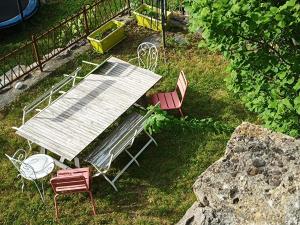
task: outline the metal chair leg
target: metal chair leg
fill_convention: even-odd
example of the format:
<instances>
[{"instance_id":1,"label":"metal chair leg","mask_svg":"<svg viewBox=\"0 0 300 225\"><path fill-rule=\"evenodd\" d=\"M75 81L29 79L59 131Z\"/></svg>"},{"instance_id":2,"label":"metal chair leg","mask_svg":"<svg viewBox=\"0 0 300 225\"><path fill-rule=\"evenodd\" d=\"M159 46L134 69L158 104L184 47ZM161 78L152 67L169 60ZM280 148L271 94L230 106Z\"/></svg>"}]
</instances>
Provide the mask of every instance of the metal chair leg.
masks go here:
<instances>
[{"instance_id":1,"label":"metal chair leg","mask_svg":"<svg viewBox=\"0 0 300 225\"><path fill-rule=\"evenodd\" d=\"M178 109L182 117L184 117L184 115L181 108Z\"/></svg>"},{"instance_id":2,"label":"metal chair leg","mask_svg":"<svg viewBox=\"0 0 300 225\"><path fill-rule=\"evenodd\" d=\"M29 151L33 150L32 149L32 143L31 145L32 142L28 140L27 141L29 147Z\"/></svg>"},{"instance_id":3,"label":"metal chair leg","mask_svg":"<svg viewBox=\"0 0 300 225\"><path fill-rule=\"evenodd\" d=\"M25 185L23 177L22 177L20 173L17 177L19 177L20 175L22 184L21 188L22 192L24 191L24 187Z\"/></svg>"},{"instance_id":4,"label":"metal chair leg","mask_svg":"<svg viewBox=\"0 0 300 225\"><path fill-rule=\"evenodd\" d=\"M54 197L54 201L55 209L56 218L58 221L58 211L57 198L58 196L57 193Z\"/></svg>"},{"instance_id":5,"label":"metal chair leg","mask_svg":"<svg viewBox=\"0 0 300 225\"><path fill-rule=\"evenodd\" d=\"M140 167L140 165L137 160L138 159L135 159L133 155L127 150L125 150L128 155L132 158L137 165L138 166Z\"/></svg>"},{"instance_id":6,"label":"metal chair leg","mask_svg":"<svg viewBox=\"0 0 300 225\"><path fill-rule=\"evenodd\" d=\"M39 188L37 183L34 179L33 181L38 191L43 202L44 202L44 197L41 191L40 192L40 188ZM43 186L42 187L43 189ZM44 191L43 190L43 192L44 192Z\"/></svg>"},{"instance_id":7,"label":"metal chair leg","mask_svg":"<svg viewBox=\"0 0 300 225\"><path fill-rule=\"evenodd\" d=\"M89 196L92 204L93 214L96 215L96 212L94 200L92 195L91 191L87 192L89 193Z\"/></svg>"},{"instance_id":8,"label":"metal chair leg","mask_svg":"<svg viewBox=\"0 0 300 225\"><path fill-rule=\"evenodd\" d=\"M42 186L42 193L44 198L45 198L44 187L44 180L42 178L41 182Z\"/></svg>"},{"instance_id":9,"label":"metal chair leg","mask_svg":"<svg viewBox=\"0 0 300 225\"><path fill-rule=\"evenodd\" d=\"M102 174L106 180L110 183L115 190L116 191L118 191L114 183L115 182L113 182L104 174Z\"/></svg>"},{"instance_id":10,"label":"metal chair leg","mask_svg":"<svg viewBox=\"0 0 300 225\"><path fill-rule=\"evenodd\" d=\"M145 130L144 131L147 135L154 143L157 147L158 145L155 139Z\"/></svg>"}]
</instances>

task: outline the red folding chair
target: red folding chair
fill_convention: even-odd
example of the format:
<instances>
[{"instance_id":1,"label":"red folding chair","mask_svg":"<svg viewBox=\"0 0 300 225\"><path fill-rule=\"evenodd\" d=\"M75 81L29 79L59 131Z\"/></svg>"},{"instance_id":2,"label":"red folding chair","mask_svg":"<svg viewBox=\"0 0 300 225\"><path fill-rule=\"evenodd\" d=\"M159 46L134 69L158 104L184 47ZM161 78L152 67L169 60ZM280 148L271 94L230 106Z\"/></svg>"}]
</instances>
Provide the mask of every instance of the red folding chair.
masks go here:
<instances>
[{"instance_id":1,"label":"red folding chair","mask_svg":"<svg viewBox=\"0 0 300 225\"><path fill-rule=\"evenodd\" d=\"M56 213L56 217L58 220L58 214L57 197L61 194L68 194L75 193L88 192L91 202L92 202L93 214L96 215L95 205L94 202L91 190L90 191L91 183L91 179L90 172L89 168L79 168L77 169L59 170L57 173L57 177L51 178L50 182L55 194L54 199Z\"/></svg>"},{"instance_id":2,"label":"red folding chair","mask_svg":"<svg viewBox=\"0 0 300 225\"><path fill-rule=\"evenodd\" d=\"M153 105L156 105L159 101L160 105L160 108L164 110L179 110L181 116L184 116L182 112L182 105L185 98L186 93L188 85L188 82L183 71L181 71L179 76L175 90L173 92L159 93L156 94L152 96L151 100Z\"/></svg>"}]
</instances>

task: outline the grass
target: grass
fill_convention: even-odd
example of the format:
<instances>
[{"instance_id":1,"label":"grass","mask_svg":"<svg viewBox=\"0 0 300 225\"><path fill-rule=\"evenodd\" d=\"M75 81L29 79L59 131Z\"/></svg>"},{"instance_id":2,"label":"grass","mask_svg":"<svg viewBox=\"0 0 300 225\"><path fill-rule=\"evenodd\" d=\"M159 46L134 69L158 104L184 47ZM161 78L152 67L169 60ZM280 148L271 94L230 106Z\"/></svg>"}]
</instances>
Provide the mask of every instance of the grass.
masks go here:
<instances>
[{"instance_id":1,"label":"grass","mask_svg":"<svg viewBox=\"0 0 300 225\"><path fill-rule=\"evenodd\" d=\"M1 44L0 52L0 56L8 53L21 45L21 44L31 40L31 34L39 34L44 32L64 19L78 12L82 9L83 4L89 4L95 1L93 0L71 0L73 1L65 0L58 0L53 2L50 4L42 5L36 14L31 18L24 23L9 29L0 31L0 46Z\"/></svg>"},{"instance_id":2,"label":"grass","mask_svg":"<svg viewBox=\"0 0 300 225\"><path fill-rule=\"evenodd\" d=\"M37 35L43 33L60 22L72 15L78 12L82 9L83 5L92 4L96 0L57 0L52 2L49 4L42 4L40 8L35 15L28 20L21 24L5 30L0 30L0 57L7 54L18 47L27 42L31 41L31 37L33 34ZM169 6L175 9L178 4L177 0L169 0ZM133 0L133 6L141 4L141 0Z\"/></svg>"},{"instance_id":3,"label":"grass","mask_svg":"<svg viewBox=\"0 0 300 225\"><path fill-rule=\"evenodd\" d=\"M91 207L86 195L82 194L72 195L59 198L59 206L61 214L60 224L160 224L175 224L196 199L192 190L192 186L197 177L210 165L222 156L230 134L218 134L190 129L182 129L170 130L166 129L154 136L158 143L158 148L152 146L139 157L140 167L132 165L119 180L117 184L120 192L116 192L105 180L100 177L94 179L92 188L96 202L97 216L91 216ZM135 57L137 45L152 32L135 26L130 28L127 39L111 50L109 54L99 55L92 51L88 52L65 65L50 76L28 91L9 107L0 113L0 144L1 148L0 161L0 188L1 192L0 211L0 220L2 224L57 224L54 218L53 192L48 182L46 186L46 205L42 203L34 186L27 182L24 193L21 192L20 185L16 177L17 173L10 162L5 158L4 153L11 154L17 149L21 147L27 148L26 142L15 134L11 127L21 124L22 108L55 83L62 79L64 73L70 73L81 64L81 60L100 62L111 55L127 60ZM162 81L149 93L173 90L180 70L184 70L190 83L183 109L187 117L200 119L210 117L234 127L245 120L255 122L256 116L246 111L240 102L228 93L224 84L224 79L227 75L225 69L227 62L219 55L197 47L198 40L192 35L186 34L187 42L183 45L179 46L175 44L174 33L168 33L168 40L169 47L165 53L166 62L165 64L162 55L156 72L164 77ZM129 159L126 155L121 155L113 164L111 175L127 163ZM139 137L132 151L136 151L138 146L145 141L145 137ZM83 65L83 74L92 68ZM36 145L34 151L38 150Z\"/></svg>"}]
</instances>

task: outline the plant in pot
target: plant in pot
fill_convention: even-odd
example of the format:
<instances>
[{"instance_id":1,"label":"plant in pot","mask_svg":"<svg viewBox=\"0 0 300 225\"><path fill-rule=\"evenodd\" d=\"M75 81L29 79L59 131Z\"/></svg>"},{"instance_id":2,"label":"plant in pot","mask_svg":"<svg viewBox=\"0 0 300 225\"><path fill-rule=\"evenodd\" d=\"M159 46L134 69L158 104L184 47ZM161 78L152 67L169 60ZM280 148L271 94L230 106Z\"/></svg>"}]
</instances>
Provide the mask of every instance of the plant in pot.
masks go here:
<instances>
[{"instance_id":1,"label":"plant in pot","mask_svg":"<svg viewBox=\"0 0 300 225\"><path fill-rule=\"evenodd\" d=\"M162 31L161 11L161 9L156 7L152 7L152 6L145 4L143 4L137 8L133 13L135 16L139 26L141 26L157 31ZM167 11L166 17L167 19L166 23L167 22L171 15L171 12Z\"/></svg>"},{"instance_id":2,"label":"plant in pot","mask_svg":"<svg viewBox=\"0 0 300 225\"><path fill-rule=\"evenodd\" d=\"M126 36L125 31L125 23L119 21L113 20L105 24L95 31L88 36L87 39L89 40L95 51L102 54L108 51L109 50L124 39L125 39Z\"/></svg>"}]
</instances>

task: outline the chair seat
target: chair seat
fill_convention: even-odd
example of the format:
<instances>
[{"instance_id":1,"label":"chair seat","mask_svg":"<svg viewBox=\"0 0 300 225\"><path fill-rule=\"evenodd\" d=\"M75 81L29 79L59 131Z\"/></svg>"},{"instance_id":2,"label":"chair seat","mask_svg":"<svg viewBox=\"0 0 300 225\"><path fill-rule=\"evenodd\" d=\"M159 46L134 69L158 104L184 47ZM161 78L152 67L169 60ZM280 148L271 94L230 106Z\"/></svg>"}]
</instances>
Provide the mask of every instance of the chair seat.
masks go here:
<instances>
[{"instance_id":1,"label":"chair seat","mask_svg":"<svg viewBox=\"0 0 300 225\"><path fill-rule=\"evenodd\" d=\"M153 95L151 100L153 105L156 105L159 101L160 103L160 108L165 110L172 109L178 109L181 107L181 103L177 93L175 91L173 92L162 93L158 93L154 95Z\"/></svg>"}]
</instances>

